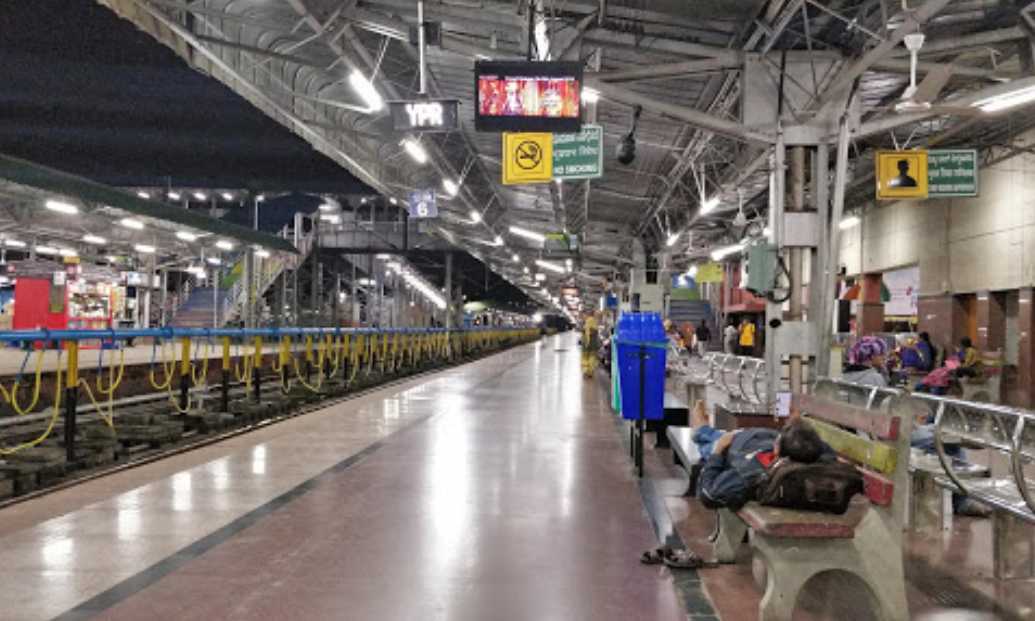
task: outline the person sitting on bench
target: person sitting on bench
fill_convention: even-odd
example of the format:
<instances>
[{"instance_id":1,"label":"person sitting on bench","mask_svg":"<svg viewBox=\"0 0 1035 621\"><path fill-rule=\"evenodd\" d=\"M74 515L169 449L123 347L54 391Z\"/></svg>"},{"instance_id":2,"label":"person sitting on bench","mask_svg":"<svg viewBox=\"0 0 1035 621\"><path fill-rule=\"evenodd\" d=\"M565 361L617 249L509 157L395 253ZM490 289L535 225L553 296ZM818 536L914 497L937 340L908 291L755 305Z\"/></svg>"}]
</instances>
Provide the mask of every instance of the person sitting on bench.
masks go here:
<instances>
[{"instance_id":1,"label":"person sitting on bench","mask_svg":"<svg viewBox=\"0 0 1035 621\"><path fill-rule=\"evenodd\" d=\"M766 471L781 455L802 464L836 460L836 454L811 427L799 419L789 421L781 431L765 428L748 428L724 432L709 425L702 401L697 402L692 416L694 429L693 439L704 462L698 484L698 497L704 506L711 509L726 508L737 510L756 496L756 487L765 482Z\"/></svg>"}]
</instances>

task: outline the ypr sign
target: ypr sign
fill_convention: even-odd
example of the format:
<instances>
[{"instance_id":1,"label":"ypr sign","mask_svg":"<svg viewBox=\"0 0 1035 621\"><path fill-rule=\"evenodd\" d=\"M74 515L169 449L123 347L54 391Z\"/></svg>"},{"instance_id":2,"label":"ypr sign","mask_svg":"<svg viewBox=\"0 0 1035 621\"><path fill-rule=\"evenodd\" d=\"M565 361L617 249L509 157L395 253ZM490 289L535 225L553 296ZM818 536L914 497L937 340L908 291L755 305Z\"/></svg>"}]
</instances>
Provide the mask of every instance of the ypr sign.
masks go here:
<instances>
[{"instance_id":1,"label":"ypr sign","mask_svg":"<svg viewBox=\"0 0 1035 621\"><path fill-rule=\"evenodd\" d=\"M568 180L589 179L601 177L603 172L603 138L602 127L598 125L584 125L579 133L558 133L553 135L553 175L555 179Z\"/></svg>"},{"instance_id":2,"label":"ypr sign","mask_svg":"<svg viewBox=\"0 0 1035 621\"><path fill-rule=\"evenodd\" d=\"M503 184L512 185L550 182L553 177L552 154L553 135L549 133L503 133L502 153L503 157Z\"/></svg>"},{"instance_id":3,"label":"ypr sign","mask_svg":"<svg viewBox=\"0 0 1035 621\"><path fill-rule=\"evenodd\" d=\"M453 131L458 128L458 100L415 100L413 101L396 101L390 102L390 109L393 122L393 129L398 132L440 132Z\"/></svg>"},{"instance_id":4,"label":"ypr sign","mask_svg":"<svg viewBox=\"0 0 1035 621\"><path fill-rule=\"evenodd\" d=\"M973 149L928 150L928 177L929 181L928 196L932 198L953 197L969 197L978 195L978 186L979 176L977 151Z\"/></svg>"}]
</instances>

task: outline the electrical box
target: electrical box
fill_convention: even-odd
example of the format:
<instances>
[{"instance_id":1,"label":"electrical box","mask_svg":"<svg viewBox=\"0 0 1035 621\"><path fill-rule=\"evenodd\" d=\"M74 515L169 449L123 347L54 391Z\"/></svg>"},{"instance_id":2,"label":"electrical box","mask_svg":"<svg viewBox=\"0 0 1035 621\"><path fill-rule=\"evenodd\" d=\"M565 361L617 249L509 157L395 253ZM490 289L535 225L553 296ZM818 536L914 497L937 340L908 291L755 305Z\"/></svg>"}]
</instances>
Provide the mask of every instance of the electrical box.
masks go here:
<instances>
[{"instance_id":1,"label":"electrical box","mask_svg":"<svg viewBox=\"0 0 1035 621\"><path fill-rule=\"evenodd\" d=\"M759 242L749 246L746 251L747 277L745 288L754 295L761 296L767 294L773 290L776 282L778 257L776 247L766 242Z\"/></svg>"}]
</instances>

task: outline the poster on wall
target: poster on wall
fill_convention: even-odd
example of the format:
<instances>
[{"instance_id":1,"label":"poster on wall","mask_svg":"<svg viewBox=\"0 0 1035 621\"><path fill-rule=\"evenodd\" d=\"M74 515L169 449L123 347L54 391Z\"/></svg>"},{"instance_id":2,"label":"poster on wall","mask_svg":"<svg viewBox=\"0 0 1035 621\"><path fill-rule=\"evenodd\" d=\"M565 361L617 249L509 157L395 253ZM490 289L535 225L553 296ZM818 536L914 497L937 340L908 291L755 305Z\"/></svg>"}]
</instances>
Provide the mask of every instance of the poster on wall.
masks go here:
<instances>
[{"instance_id":1,"label":"poster on wall","mask_svg":"<svg viewBox=\"0 0 1035 621\"><path fill-rule=\"evenodd\" d=\"M913 266L896 270L885 272L882 279L884 287L888 291L890 299L885 303L884 312L886 317L915 317L917 313L917 306L919 282L919 266Z\"/></svg>"}]
</instances>

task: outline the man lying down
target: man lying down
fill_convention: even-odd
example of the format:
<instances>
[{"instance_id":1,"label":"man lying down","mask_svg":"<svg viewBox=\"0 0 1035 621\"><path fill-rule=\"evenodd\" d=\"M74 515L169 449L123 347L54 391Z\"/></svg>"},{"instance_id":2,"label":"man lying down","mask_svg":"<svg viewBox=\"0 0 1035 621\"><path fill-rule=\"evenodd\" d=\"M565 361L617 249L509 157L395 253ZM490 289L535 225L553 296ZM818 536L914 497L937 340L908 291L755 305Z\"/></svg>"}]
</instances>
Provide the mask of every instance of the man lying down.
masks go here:
<instances>
[{"instance_id":1,"label":"man lying down","mask_svg":"<svg viewBox=\"0 0 1035 621\"><path fill-rule=\"evenodd\" d=\"M764 487L772 482L776 463L814 464L820 462L835 464L837 460L836 454L810 426L798 419L790 420L781 431L765 428L748 428L725 432L710 426L703 401L697 401L692 412L693 440L697 446L703 466L698 481L698 497L704 506L711 509L727 508L736 511L750 501L759 499ZM647 564L660 563L679 568L698 568L710 565L688 550L671 550L660 548L643 554L640 561ZM861 491L861 479L857 485Z\"/></svg>"}]
</instances>

